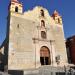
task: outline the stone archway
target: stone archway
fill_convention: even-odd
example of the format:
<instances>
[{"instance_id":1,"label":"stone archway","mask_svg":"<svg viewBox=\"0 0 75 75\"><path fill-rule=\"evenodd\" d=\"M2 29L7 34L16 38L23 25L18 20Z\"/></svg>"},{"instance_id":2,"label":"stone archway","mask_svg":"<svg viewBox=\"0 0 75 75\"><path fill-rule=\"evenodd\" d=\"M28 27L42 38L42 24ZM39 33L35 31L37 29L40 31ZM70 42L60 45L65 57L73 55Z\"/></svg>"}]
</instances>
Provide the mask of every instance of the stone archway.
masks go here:
<instances>
[{"instance_id":1,"label":"stone archway","mask_svg":"<svg viewBox=\"0 0 75 75\"><path fill-rule=\"evenodd\" d=\"M50 51L48 47L44 46L42 46L40 50L40 61L41 65L50 65L51 64Z\"/></svg>"}]
</instances>

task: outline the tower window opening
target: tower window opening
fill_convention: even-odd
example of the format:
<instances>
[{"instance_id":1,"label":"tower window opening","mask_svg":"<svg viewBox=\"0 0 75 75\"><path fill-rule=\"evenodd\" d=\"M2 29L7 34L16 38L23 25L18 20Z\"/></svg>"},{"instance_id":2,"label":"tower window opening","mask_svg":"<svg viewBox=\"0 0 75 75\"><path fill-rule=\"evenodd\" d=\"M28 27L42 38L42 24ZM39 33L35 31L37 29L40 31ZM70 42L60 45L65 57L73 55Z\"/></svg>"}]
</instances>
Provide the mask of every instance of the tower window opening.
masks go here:
<instances>
[{"instance_id":1,"label":"tower window opening","mask_svg":"<svg viewBox=\"0 0 75 75\"><path fill-rule=\"evenodd\" d=\"M60 23L60 19L58 17L58 23Z\"/></svg>"},{"instance_id":2,"label":"tower window opening","mask_svg":"<svg viewBox=\"0 0 75 75\"><path fill-rule=\"evenodd\" d=\"M15 10L15 12L18 12L18 7L16 5Z\"/></svg>"},{"instance_id":3,"label":"tower window opening","mask_svg":"<svg viewBox=\"0 0 75 75\"><path fill-rule=\"evenodd\" d=\"M44 16L44 12L45 11L41 10L41 16L45 17Z\"/></svg>"},{"instance_id":4,"label":"tower window opening","mask_svg":"<svg viewBox=\"0 0 75 75\"><path fill-rule=\"evenodd\" d=\"M44 20L41 20L41 26L45 27L45 23Z\"/></svg>"}]
</instances>

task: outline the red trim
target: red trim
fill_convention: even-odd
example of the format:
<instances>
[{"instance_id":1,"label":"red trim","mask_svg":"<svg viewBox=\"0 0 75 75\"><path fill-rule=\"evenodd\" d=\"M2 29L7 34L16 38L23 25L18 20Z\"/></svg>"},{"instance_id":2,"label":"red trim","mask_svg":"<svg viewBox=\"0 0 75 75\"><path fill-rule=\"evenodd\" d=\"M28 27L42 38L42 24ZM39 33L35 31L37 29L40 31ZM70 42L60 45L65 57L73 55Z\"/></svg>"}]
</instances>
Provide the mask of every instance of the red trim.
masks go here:
<instances>
[{"instance_id":1,"label":"red trim","mask_svg":"<svg viewBox=\"0 0 75 75\"><path fill-rule=\"evenodd\" d=\"M11 0L11 2L19 3L19 1L17 1Z\"/></svg>"},{"instance_id":2,"label":"red trim","mask_svg":"<svg viewBox=\"0 0 75 75\"><path fill-rule=\"evenodd\" d=\"M11 2L12 4L15 3L23 5L21 3L14 1Z\"/></svg>"}]
</instances>

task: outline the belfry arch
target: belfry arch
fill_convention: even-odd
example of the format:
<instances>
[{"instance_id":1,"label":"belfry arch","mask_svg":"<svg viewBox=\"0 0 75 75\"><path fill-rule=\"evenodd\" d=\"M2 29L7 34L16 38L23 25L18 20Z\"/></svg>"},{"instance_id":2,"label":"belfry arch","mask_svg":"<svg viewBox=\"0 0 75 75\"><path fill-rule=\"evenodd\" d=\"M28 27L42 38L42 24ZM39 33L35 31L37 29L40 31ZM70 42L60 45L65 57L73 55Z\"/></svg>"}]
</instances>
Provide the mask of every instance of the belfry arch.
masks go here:
<instances>
[{"instance_id":1,"label":"belfry arch","mask_svg":"<svg viewBox=\"0 0 75 75\"><path fill-rule=\"evenodd\" d=\"M44 46L42 46L40 50L40 61L41 65L50 65L51 63L50 51L48 47Z\"/></svg>"}]
</instances>

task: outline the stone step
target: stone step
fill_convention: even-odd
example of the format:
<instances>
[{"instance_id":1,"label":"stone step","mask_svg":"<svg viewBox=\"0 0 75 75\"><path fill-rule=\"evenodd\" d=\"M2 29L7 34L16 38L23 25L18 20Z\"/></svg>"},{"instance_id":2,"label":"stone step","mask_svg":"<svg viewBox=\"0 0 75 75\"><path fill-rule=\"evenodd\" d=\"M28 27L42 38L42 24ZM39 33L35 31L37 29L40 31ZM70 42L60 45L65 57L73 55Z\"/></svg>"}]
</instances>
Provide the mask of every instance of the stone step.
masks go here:
<instances>
[{"instance_id":1,"label":"stone step","mask_svg":"<svg viewBox=\"0 0 75 75\"><path fill-rule=\"evenodd\" d=\"M24 75L56 75L57 72L64 73L64 68L59 67L57 68L58 67L47 66L43 66L37 69L33 69L24 71Z\"/></svg>"},{"instance_id":2,"label":"stone step","mask_svg":"<svg viewBox=\"0 0 75 75\"><path fill-rule=\"evenodd\" d=\"M65 68L63 67L59 67L47 66L43 66L36 69L32 69L24 70L21 71L19 70L15 71L17 70L10 71L10 73L8 74L14 75L65 75ZM11 74L11 72L12 72L12 73ZM56 73L57 73L58 74L56 74Z\"/></svg>"}]
</instances>

